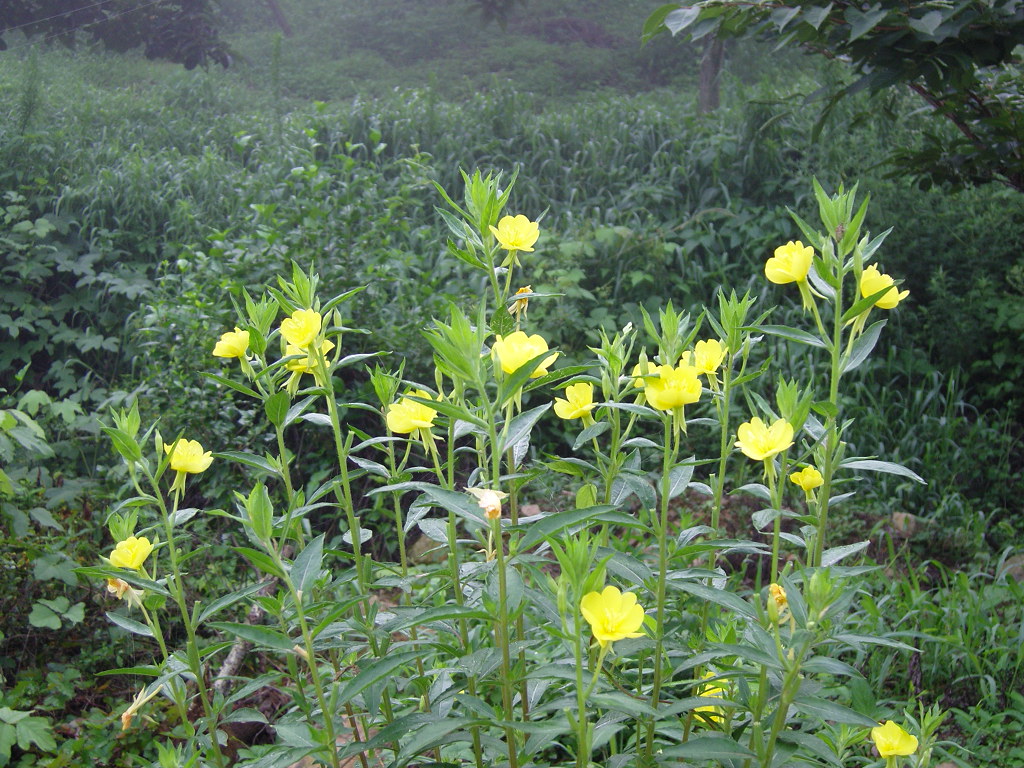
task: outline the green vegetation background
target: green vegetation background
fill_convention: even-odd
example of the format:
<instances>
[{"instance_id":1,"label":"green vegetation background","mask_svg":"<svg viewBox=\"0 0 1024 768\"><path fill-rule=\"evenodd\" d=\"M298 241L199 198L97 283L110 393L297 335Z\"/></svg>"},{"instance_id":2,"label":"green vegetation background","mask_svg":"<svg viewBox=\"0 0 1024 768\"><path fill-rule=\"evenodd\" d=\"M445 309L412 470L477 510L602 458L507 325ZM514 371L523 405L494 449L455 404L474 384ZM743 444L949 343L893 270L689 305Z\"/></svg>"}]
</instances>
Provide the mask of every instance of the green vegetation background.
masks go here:
<instances>
[{"instance_id":1,"label":"green vegetation background","mask_svg":"<svg viewBox=\"0 0 1024 768\"><path fill-rule=\"evenodd\" d=\"M886 154L916 141L927 115L909 93L853 97L839 107L817 141L810 138L820 105L810 98L821 85L845 77L839 68L756 43L730 47L721 81L723 106L710 116L695 112L699 51L664 37L641 49L640 26L657 2L531 2L503 28L483 24L460 2L441 0L281 0L295 36L282 38L260 3L223 2L236 55L232 69L189 72L139 56L33 45L12 35L0 62L0 384L0 408L8 410L0 432L0 463L13 485L0 489L0 672L6 679L2 706L34 710L57 724L79 716L77 731L54 751L95 750L104 731L104 690L89 677L98 669L130 662L131 648L110 640L99 587L80 583L70 569L104 551L105 497L122 481L114 456L99 437L96 417L134 397L167 434L186 428L207 447L256 450L261 417L199 373L218 369L209 350L233 319L232 301L275 276L292 259L317 265L328 294L363 284L353 325L372 328L365 350L387 348L409 358L407 376L423 376L428 364L419 331L452 298L482 290L444 250L433 181L458 190L460 169L521 170L514 210L540 216L543 237L529 267L534 291L564 295L531 305L531 321L571 359L586 355L599 327L618 328L668 299L685 308L711 302L719 286L754 292L763 308L785 301L756 275L773 248L796 235L785 208L807 213L812 175L828 189L859 181L879 222L896 223L880 261L912 291L905 309L890 322L889 349L866 375L857 399L856 453L885 455L929 479L924 489L895 478L880 482L838 521L854 539L870 534L889 543L875 557L934 564L928 581L893 588L892 615L933 593L932 632L960 654L939 643L923 684L948 692L946 704L998 715L1012 694L993 682L1021 666L1015 614L988 581L1022 539L1020 421L1024 392L1024 206L1018 193L994 185L970 190L922 189L886 169ZM212 504L227 504L233 484L226 468L214 468L202 488ZM137 746L123 741L103 746L111 766ZM969 622L989 627L987 644L963 640ZM967 619L949 608L981 588ZM965 682L958 669L966 658L978 668ZM203 579L232 579L211 563ZM960 583L956 569L987 577Z\"/></svg>"}]
</instances>

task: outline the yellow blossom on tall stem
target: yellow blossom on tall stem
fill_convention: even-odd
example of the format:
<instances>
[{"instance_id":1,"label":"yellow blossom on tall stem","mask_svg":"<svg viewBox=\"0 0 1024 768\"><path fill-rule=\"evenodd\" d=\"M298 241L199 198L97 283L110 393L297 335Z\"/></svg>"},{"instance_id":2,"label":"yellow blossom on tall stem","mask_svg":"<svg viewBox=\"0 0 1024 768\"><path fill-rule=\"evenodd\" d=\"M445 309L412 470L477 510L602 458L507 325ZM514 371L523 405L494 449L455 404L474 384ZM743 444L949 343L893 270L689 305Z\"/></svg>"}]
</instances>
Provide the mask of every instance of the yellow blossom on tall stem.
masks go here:
<instances>
[{"instance_id":1,"label":"yellow blossom on tall stem","mask_svg":"<svg viewBox=\"0 0 1024 768\"><path fill-rule=\"evenodd\" d=\"M498 362L503 372L510 374L514 373L525 365L531 360L548 351L549 347L546 341L539 334L529 335L522 331L516 331L506 336L498 335L492 347L492 355ZM531 374L531 378L537 378L548 373L548 367L554 363L558 356L557 352L545 358L540 362Z\"/></svg>"},{"instance_id":2,"label":"yellow blossom on tall stem","mask_svg":"<svg viewBox=\"0 0 1024 768\"><path fill-rule=\"evenodd\" d=\"M122 714L120 718L122 723L122 732L129 728L134 717L143 706L161 692L163 684L157 686L147 693L145 687L143 687L126 710Z\"/></svg>"},{"instance_id":3,"label":"yellow blossom on tall stem","mask_svg":"<svg viewBox=\"0 0 1024 768\"><path fill-rule=\"evenodd\" d=\"M466 491L475 497L478 505L484 512L486 519L491 520L500 519L501 515L502 501L507 497L508 493L482 488L466 488Z\"/></svg>"},{"instance_id":4,"label":"yellow blossom on tall stem","mask_svg":"<svg viewBox=\"0 0 1024 768\"><path fill-rule=\"evenodd\" d=\"M887 759L898 756L908 756L916 752L918 745L918 739L909 733L891 719L882 724L871 729L871 736L880 756Z\"/></svg>"},{"instance_id":5,"label":"yellow blossom on tall stem","mask_svg":"<svg viewBox=\"0 0 1024 768\"><path fill-rule=\"evenodd\" d=\"M293 372L284 386L292 396L297 392L302 374L313 374L317 379L318 384L323 384L320 379L315 352L311 349L305 349L295 345L287 344L284 357L294 359L286 359L284 364L286 369ZM319 347L320 355L325 356L336 347L331 340L324 340Z\"/></svg>"},{"instance_id":6,"label":"yellow blossom on tall stem","mask_svg":"<svg viewBox=\"0 0 1024 768\"><path fill-rule=\"evenodd\" d=\"M909 290L899 291L895 285L894 279L887 274L881 273L876 265L871 265L863 269L860 280L860 290L862 298L866 298L887 288L890 289L877 299L874 306L887 310L895 308L899 303L909 295Z\"/></svg>"},{"instance_id":7,"label":"yellow blossom on tall stem","mask_svg":"<svg viewBox=\"0 0 1024 768\"><path fill-rule=\"evenodd\" d=\"M524 295L532 293L532 286L527 285L517 290L515 296L523 296L525 297L515 299L508 310L515 318L517 322L526 317L529 303L529 299Z\"/></svg>"},{"instance_id":8,"label":"yellow blossom on tall stem","mask_svg":"<svg viewBox=\"0 0 1024 768\"><path fill-rule=\"evenodd\" d=\"M637 363L634 367L631 373L633 377L633 385L639 389L643 389L648 380L642 377L656 374L658 365L653 361L647 360L644 371L641 363Z\"/></svg>"},{"instance_id":9,"label":"yellow blossom on tall stem","mask_svg":"<svg viewBox=\"0 0 1024 768\"><path fill-rule=\"evenodd\" d=\"M554 402L554 412L562 419L570 420L582 418L586 421L590 413L596 405L593 399L594 384L587 382L581 382L565 387L566 398L556 398Z\"/></svg>"},{"instance_id":10,"label":"yellow blossom on tall stem","mask_svg":"<svg viewBox=\"0 0 1024 768\"><path fill-rule=\"evenodd\" d=\"M223 333L214 348L212 354L215 356L225 358L244 358L248 349L250 341L249 331L243 331L236 326L233 331Z\"/></svg>"},{"instance_id":11,"label":"yellow blossom on tall stem","mask_svg":"<svg viewBox=\"0 0 1024 768\"><path fill-rule=\"evenodd\" d=\"M117 599L126 601L131 606L140 606L143 598L145 594L144 590L136 589L122 579L116 578L107 578L107 590L109 594L114 595Z\"/></svg>"},{"instance_id":12,"label":"yellow blossom on tall stem","mask_svg":"<svg viewBox=\"0 0 1024 768\"><path fill-rule=\"evenodd\" d=\"M146 560L153 550L154 546L147 537L137 537L133 536L117 543L109 558L109 562L115 567L139 571L142 568Z\"/></svg>"},{"instance_id":13,"label":"yellow blossom on tall stem","mask_svg":"<svg viewBox=\"0 0 1024 768\"><path fill-rule=\"evenodd\" d=\"M533 246L539 237L539 224L532 221L523 214L513 216L505 216L498 222L498 226L489 225L490 230L497 240L501 248L513 252L530 252L534 250Z\"/></svg>"},{"instance_id":14,"label":"yellow blossom on tall stem","mask_svg":"<svg viewBox=\"0 0 1024 768\"><path fill-rule=\"evenodd\" d=\"M630 592L621 593L619 589L609 585L601 592L591 592L583 596L580 605L580 611L591 627L594 637L602 647L619 640L644 636L639 630L644 622L644 610L638 603L635 594Z\"/></svg>"},{"instance_id":15,"label":"yellow blossom on tall stem","mask_svg":"<svg viewBox=\"0 0 1024 768\"><path fill-rule=\"evenodd\" d=\"M692 366L682 364L676 367L665 365L658 366L650 372L658 376L645 379L644 389L648 403L657 410L669 411L699 401L702 391L702 386L698 377L697 369Z\"/></svg>"},{"instance_id":16,"label":"yellow blossom on tall stem","mask_svg":"<svg viewBox=\"0 0 1024 768\"><path fill-rule=\"evenodd\" d=\"M310 346L320 333L322 326L322 316L317 312L310 309L298 309L291 316L282 321L280 331L287 344L304 349Z\"/></svg>"},{"instance_id":17,"label":"yellow blossom on tall stem","mask_svg":"<svg viewBox=\"0 0 1024 768\"><path fill-rule=\"evenodd\" d=\"M773 256L766 261L765 268L765 275L769 281L778 284L796 283L800 292L803 308L807 310L813 308L813 301L807 279L812 264L814 252L812 246L804 246L801 240L787 242L784 246L776 248Z\"/></svg>"},{"instance_id":18,"label":"yellow blossom on tall stem","mask_svg":"<svg viewBox=\"0 0 1024 768\"><path fill-rule=\"evenodd\" d=\"M805 246L799 241L790 241L786 244L775 249L773 256L768 259L765 265L765 274L768 280L777 284L784 284L805 281L810 270L814 251L811 246Z\"/></svg>"},{"instance_id":19,"label":"yellow blossom on tall stem","mask_svg":"<svg viewBox=\"0 0 1024 768\"><path fill-rule=\"evenodd\" d=\"M709 339L696 342L693 352L693 365L700 374L705 374L711 379L724 360L727 350L718 339Z\"/></svg>"},{"instance_id":20,"label":"yellow blossom on tall stem","mask_svg":"<svg viewBox=\"0 0 1024 768\"><path fill-rule=\"evenodd\" d=\"M769 427L758 417L754 417L749 421L740 425L737 431L738 440L734 443L749 459L763 461L769 459L793 445L794 430L791 424L785 419L778 419Z\"/></svg>"},{"instance_id":21,"label":"yellow blossom on tall stem","mask_svg":"<svg viewBox=\"0 0 1024 768\"><path fill-rule=\"evenodd\" d=\"M387 410L386 419L388 427L392 432L400 434L408 434L421 429L429 430L433 425L433 421L436 416L437 411L429 406L404 396L398 401L389 405ZM422 389L418 389L407 393L423 399L433 399L429 393Z\"/></svg>"},{"instance_id":22,"label":"yellow blossom on tall stem","mask_svg":"<svg viewBox=\"0 0 1024 768\"><path fill-rule=\"evenodd\" d=\"M211 464L213 459L211 451L204 451L203 446L197 441L193 440L179 439L174 444L164 446L164 450L170 457L170 468L176 472L176 476L171 488L171 492L184 493L185 474L197 474L206 470Z\"/></svg>"},{"instance_id":23,"label":"yellow blossom on tall stem","mask_svg":"<svg viewBox=\"0 0 1024 768\"><path fill-rule=\"evenodd\" d=\"M790 481L804 490L806 495L810 496L810 492L824 484L824 480L822 474L813 466L805 466L801 470L791 473L789 476Z\"/></svg>"}]
</instances>

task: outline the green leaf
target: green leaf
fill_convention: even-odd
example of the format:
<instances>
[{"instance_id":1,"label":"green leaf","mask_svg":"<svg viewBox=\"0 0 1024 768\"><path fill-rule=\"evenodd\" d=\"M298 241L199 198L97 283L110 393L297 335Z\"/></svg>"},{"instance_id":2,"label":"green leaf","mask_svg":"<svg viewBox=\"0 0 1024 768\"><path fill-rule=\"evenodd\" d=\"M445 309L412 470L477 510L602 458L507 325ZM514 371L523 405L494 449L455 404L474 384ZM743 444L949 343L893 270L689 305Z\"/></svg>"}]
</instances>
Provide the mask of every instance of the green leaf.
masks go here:
<instances>
[{"instance_id":1,"label":"green leaf","mask_svg":"<svg viewBox=\"0 0 1024 768\"><path fill-rule=\"evenodd\" d=\"M117 613L107 611L106 616L110 621L131 633L146 637L155 637L150 627L144 624Z\"/></svg>"},{"instance_id":2,"label":"green leaf","mask_svg":"<svg viewBox=\"0 0 1024 768\"><path fill-rule=\"evenodd\" d=\"M234 551L240 554L261 572L283 578L285 574L270 556L260 551L245 547L233 547Z\"/></svg>"},{"instance_id":3,"label":"green leaf","mask_svg":"<svg viewBox=\"0 0 1024 768\"><path fill-rule=\"evenodd\" d=\"M846 43L851 43L869 32L888 15L888 11L880 8L877 2L871 9L864 13L853 6L848 6L844 16L850 24L849 38Z\"/></svg>"},{"instance_id":4,"label":"green leaf","mask_svg":"<svg viewBox=\"0 0 1024 768\"><path fill-rule=\"evenodd\" d=\"M870 718L835 702L808 695L795 697L793 704L801 712L819 717L824 720L864 727L874 727L879 724Z\"/></svg>"},{"instance_id":5,"label":"green leaf","mask_svg":"<svg viewBox=\"0 0 1024 768\"><path fill-rule=\"evenodd\" d=\"M731 592L707 586L698 582L670 579L668 583L675 588L693 595L701 599L718 604L751 619L757 620L757 613L752 605Z\"/></svg>"},{"instance_id":6,"label":"green leaf","mask_svg":"<svg viewBox=\"0 0 1024 768\"><path fill-rule=\"evenodd\" d=\"M236 602L257 592L265 586L263 582L257 582L223 596L215 600L205 607L199 616L198 623L202 624L218 612L228 607Z\"/></svg>"},{"instance_id":7,"label":"green leaf","mask_svg":"<svg viewBox=\"0 0 1024 768\"><path fill-rule=\"evenodd\" d=\"M826 348L826 344L823 340L809 332L787 326L777 325L760 325L757 329L766 333L779 336L790 340L796 342L822 348Z\"/></svg>"},{"instance_id":8,"label":"green leaf","mask_svg":"<svg viewBox=\"0 0 1024 768\"><path fill-rule=\"evenodd\" d=\"M248 387L225 377L207 372L201 372L201 375L248 396L258 400L262 397L255 391Z\"/></svg>"},{"instance_id":9,"label":"green leaf","mask_svg":"<svg viewBox=\"0 0 1024 768\"><path fill-rule=\"evenodd\" d=\"M669 500L675 498L681 494L688 486L693 475L694 470L694 466L693 462L695 457L691 457L682 463L680 463L673 467L670 472L670 486L668 496Z\"/></svg>"},{"instance_id":10,"label":"green leaf","mask_svg":"<svg viewBox=\"0 0 1024 768\"><path fill-rule=\"evenodd\" d=\"M865 459L851 458L841 462L840 467L848 469L856 469L879 472L897 475L909 478L919 483L926 485L927 483L921 476L906 467L896 463L871 459Z\"/></svg>"},{"instance_id":11,"label":"green leaf","mask_svg":"<svg viewBox=\"0 0 1024 768\"><path fill-rule=\"evenodd\" d=\"M865 549L870 543L870 541L863 541L852 544L839 546L825 550L822 554L820 566L825 567L832 565L849 556L857 553Z\"/></svg>"},{"instance_id":12,"label":"green leaf","mask_svg":"<svg viewBox=\"0 0 1024 768\"><path fill-rule=\"evenodd\" d=\"M610 428L610 422L602 421L593 424L581 431L575 440L572 448L574 452L589 441L601 435Z\"/></svg>"},{"instance_id":13,"label":"green leaf","mask_svg":"<svg viewBox=\"0 0 1024 768\"><path fill-rule=\"evenodd\" d=\"M840 371L844 373L858 367L870 354L877 343L881 331L886 324L888 320L879 320L874 323L862 334L855 341L848 357L843 359Z\"/></svg>"},{"instance_id":14,"label":"green leaf","mask_svg":"<svg viewBox=\"0 0 1024 768\"><path fill-rule=\"evenodd\" d=\"M33 744L39 749L45 752L55 751L57 745L54 738L50 721L46 718L31 716L18 721L15 727L18 746L23 750L29 750Z\"/></svg>"},{"instance_id":15,"label":"green leaf","mask_svg":"<svg viewBox=\"0 0 1024 768\"><path fill-rule=\"evenodd\" d=\"M289 413L290 399L288 392L282 390L268 397L264 404L264 408L268 419L273 426L278 427L283 426Z\"/></svg>"},{"instance_id":16,"label":"green leaf","mask_svg":"<svg viewBox=\"0 0 1024 768\"><path fill-rule=\"evenodd\" d=\"M43 507L34 507L29 511L29 515L41 526L51 528L60 531L64 530L62 525L56 521L50 511Z\"/></svg>"},{"instance_id":17,"label":"green leaf","mask_svg":"<svg viewBox=\"0 0 1024 768\"><path fill-rule=\"evenodd\" d=\"M637 522L633 517L617 511L614 506L602 505L583 509L578 509L551 514L539 520L521 526L526 532L519 544L519 550L524 551L556 533L572 527L582 526L588 523L605 522L612 522L622 525L633 525Z\"/></svg>"},{"instance_id":18,"label":"green leaf","mask_svg":"<svg viewBox=\"0 0 1024 768\"><path fill-rule=\"evenodd\" d=\"M59 614L49 607L42 604L42 600L33 604L29 617L29 623L34 627L58 630L61 626L61 622Z\"/></svg>"},{"instance_id":19,"label":"green leaf","mask_svg":"<svg viewBox=\"0 0 1024 768\"><path fill-rule=\"evenodd\" d=\"M739 760L743 760L757 756L753 752L725 735L717 734L707 734L692 738L685 743L667 747L660 751L663 757L702 761L710 760L718 762L728 758Z\"/></svg>"},{"instance_id":20,"label":"green leaf","mask_svg":"<svg viewBox=\"0 0 1024 768\"><path fill-rule=\"evenodd\" d=\"M402 610L397 618L384 626L386 632L400 632L415 626L424 626L431 623L449 621L457 619L477 619L483 621L491 621L492 617L488 612L468 607L451 604L421 610Z\"/></svg>"},{"instance_id":21,"label":"green leaf","mask_svg":"<svg viewBox=\"0 0 1024 768\"><path fill-rule=\"evenodd\" d=\"M337 704L342 705L350 701L369 686L391 675L399 668L404 665L413 663L420 655L420 651L415 650L399 653L391 653L384 658L372 661L355 677L349 680L342 689Z\"/></svg>"},{"instance_id":22,"label":"green leaf","mask_svg":"<svg viewBox=\"0 0 1024 768\"><path fill-rule=\"evenodd\" d=\"M311 588L321 571L321 567L325 534L321 534L310 542L295 558L291 567L291 577L296 589L304 592Z\"/></svg>"},{"instance_id":23,"label":"green leaf","mask_svg":"<svg viewBox=\"0 0 1024 768\"><path fill-rule=\"evenodd\" d=\"M501 440L498 452L502 453L516 445L522 440L528 439L533 426L545 412L551 408L551 403L547 403L524 412L513 418Z\"/></svg>"},{"instance_id":24,"label":"green leaf","mask_svg":"<svg viewBox=\"0 0 1024 768\"><path fill-rule=\"evenodd\" d=\"M142 456L141 448L136 440L120 429L107 427L101 428L110 438L116 451L128 462L133 462L141 460Z\"/></svg>"},{"instance_id":25,"label":"green leaf","mask_svg":"<svg viewBox=\"0 0 1024 768\"><path fill-rule=\"evenodd\" d=\"M679 3L675 2L661 6L648 16L644 23L642 30L642 41L644 45L655 36L664 30L664 22L669 13L673 12L679 9Z\"/></svg>"},{"instance_id":26,"label":"green leaf","mask_svg":"<svg viewBox=\"0 0 1024 768\"><path fill-rule=\"evenodd\" d=\"M276 475L278 472L278 468L263 458L247 452L227 451L225 452L216 452L212 455L217 458L235 462Z\"/></svg>"},{"instance_id":27,"label":"green leaf","mask_svg":"<svg viewBox=\"0 0 1024 768\"><path fill-rule=\"evenodd\" d=\"M279 650L290 650L295 646L296 642L281 632L268 627L234 622L211 622L207 625L215 630L228 633L259 646Z\"/></svg>"},{"instance_id":28,"label":"green leaf","mask_svg":"<svg viewBox=\"0 0 1024 768\"><path fill-rule=\"evenodd\" d=\"M665 26L674 37L698 20L702 9L698 6L693 6L681 7L677 6L675 10L666 14L663 22Z\"/></svg>"}]
</instances>

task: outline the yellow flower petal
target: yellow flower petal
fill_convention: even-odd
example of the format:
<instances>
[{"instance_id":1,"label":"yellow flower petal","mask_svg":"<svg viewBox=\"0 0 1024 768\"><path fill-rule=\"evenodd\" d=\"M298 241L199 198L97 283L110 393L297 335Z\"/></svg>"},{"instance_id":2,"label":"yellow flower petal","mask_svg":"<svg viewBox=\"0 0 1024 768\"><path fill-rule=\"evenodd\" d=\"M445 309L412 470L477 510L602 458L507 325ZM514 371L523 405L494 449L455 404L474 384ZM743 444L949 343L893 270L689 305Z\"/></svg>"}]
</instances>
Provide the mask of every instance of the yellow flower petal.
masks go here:
<instances>
[{"instance_id":1,"label":"yellow flower petal","mask_svg":"<svg viewBox=\"0 0 1024 768\"><path fill-rule=\"evenodd\" d=\"M239 358L245 356L248 349L250 339L248 331L243 331L236 327L234 331L223 333L215 346L212 353L214 356L226 358Z\"/></svg>"},{"instance_id":2,"label":"yellow flower petal","mask_svg":"<svg viewBox=\"0 0 1024 768\"><path fill-rule=\"evenodd\" d=\"M622 593L614 586L606 586L602 592L590 592L581 599L580 610L586 621L590 624L594 636L601 646L623 639L640 637L644 634L639 632L644 620L644 609L638 604L635 594L630 592Z\"/></svg>"},{"instance_id":3,"label":"yellow flower petal","mask_svg":"<svg viewBox=\"0 0 1024 768\"><path fill-rule=\"evenodd\" d=\"M512 374L524 366L532 359L548 351L548 343L539 335L528 335L522 331L517 331L505 337L498 335L492 347L492 354L499 363L502 370L508 374ZM531 378L537 378L547 373L549 366L553 364L558 356L557 352L541 361L531 374Z\"/></svg>"},{"instance_id":4,"label":"yellow flower petal","mask_svg":"<svg viewBox=\"0 0 1024 768\"><path fill-rule=\"evenodd\" d=\"M741 424L737 431L738 440L734 443L746 456L754 460L763 460L768 459L785 450L793 444L794 431L792 426L784 419L779 419L768 428L759 417L754 417L748 422Z\"/></svg>"},{"instance_id":5,"label":"yellow flower petal","mask_svg":"<svg viewBox=\"0 0 1024 768\"><path fill-rule=\"evenodd\" d=\"M139 570L155 547L147 537L136 537L132 536L118 543L108 558L111 564L115 567Z\"/></svg>"},{"instance_id":6,"label":"yellow flower petal","mask_svg":"<svg viewBox=\"0 0 1024 768\"><path fill-rule=\"evenodd\" d=\"M436 409L403 396L399 401L389 405L386 416L387 425L392 432L400 434L408 434L420 429L428 429L433 426L433 421L437 413ZM433 399L429 393L423 390L415 390L408 394L425 399Z\"/></svg>"},{"instance_id":7,"label":"yellow flower petal","mask_svg":"<svg viewBox=\"0 0 1024 768\"><path fill-rule=\"evenodd\" d=\"M308 347L316 338L321 331L322 323L322 316L317 312L310 309L296 310L290 317L282 321L280 328L281 333L287 344L302 348Z\"/></svg>"},{"instance_id":8,"label":"yellow flower petal","mask_svg":"<svg viewBox=\"0 0 1024 768\"><path fill-rule=\"evenodd\" d=\"M789 475L790 481L797 485L807 493L823 484L823 477L819 471L813 466L807 466L798 471L794 472Z\"/></svg>"},{"instance_id":9,"label":"yellow flower petal","mask_svg":"<svg viewBox=\"0 0 1024 768\"><path fill-rule=\"evenodd\" d=\"M669 411L675 408L698 401L702 393L702 388L696 367L683 364L676 367L665 365L658 366L650 373L657 374L657 378L645 378L644 391L649 404L659 410Z\"/></svg>"},{"instance_id":10,"label":"yellow flower petal","mask_svg":"<svg viewBox=\"0 0 1024 768\"><path fill-rule=\"evenodd\" d=\"M889 720L882 725L874 727L871 731L871 736L881 757L886 758L894 756L907 756L913 754L918 749L918 739L906 731L893 721Z\"/></svg>"},{"instance_id":11,"label":"yellow flower petal","mask_svg":"<svg viewBox=\"0 0 1024 768\"><path fill-rule=\"evenodd\" d=\"M211 451L205 451L199 441L180 439L174 444L164 446L165 453L170 454L170 468L175 471L196 474L205 471L210 465L213 459Z\"/></svg>"},{"instance_id":12,"label":"yellow flower petal","mask_svg":"<svg viewBox=\"0 0 1024 768\"><path fill-rule=\"evenodd\" d=\"M888 287L890 289L877 300L874 305L882 309L893 309L905 298L909 295L909 290L899 291L894 284L894 279L887 274L881 273L875 265L870 265L863 270L860 281L860 292L864 299Z\"/></svg>"},{"instance_id":13,"label":"yellow flower petal","mask_svg":"<svg viewBox=\"0 0 1024 768\"><path fill-rule=\"evenodd\" d=\"M504 216L498 223L498 227L488 226L502 248L511 251L533 252L533 247L539 236L539 223L530 221L525 215L519 215L513 216Z\"/></svg>"},{"instance_id":14,"label":"yellow flower petal","mask_svg":"<svg viewBox=\"0 0 1024 768\"><path fill-rule=\"evenodd\" d=\"M799 241L790 241L785 245L775 249L773 257L769 258L765 265L765 274L769 281L778 284L784 284L792 282L801 282L805 280L810 269L814 252L811 246L805 246Z\"/></svg>"},{"instance_id":15,"label":"yellow flower petal","mask_svg":"<svg viewBox=\"0 0 1024 768\"><path fill-rule=\"evenodd\" d=\"M566 399L556 398L554 402L554 411L560 418L568 420L581 418L590 412L595 406L593 399L593 384L586 382L579 382L565 388Z\"/></svg>"}]
</instances>

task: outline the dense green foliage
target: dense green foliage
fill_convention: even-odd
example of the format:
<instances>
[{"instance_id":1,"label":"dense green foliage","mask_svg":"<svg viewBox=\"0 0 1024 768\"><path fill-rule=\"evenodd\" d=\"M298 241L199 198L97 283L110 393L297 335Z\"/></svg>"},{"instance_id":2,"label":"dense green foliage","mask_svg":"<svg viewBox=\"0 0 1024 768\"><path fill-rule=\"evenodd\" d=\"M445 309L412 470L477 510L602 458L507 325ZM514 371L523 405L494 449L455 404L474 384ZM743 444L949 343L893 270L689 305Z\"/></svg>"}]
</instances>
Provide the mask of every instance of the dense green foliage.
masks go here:
<instances>
[{"instance_id":1,"label":"dense green foliage","mask_svg":"<svg viewBox=\"0 0 1024 768\"><path fill-rule=\"evenodd\" d=\"M903 84L922 98L935 119L948 122L948 130L928 129L921 148L899 147L894 155L898 162L926 180L967 185L998 181L1024 193L1024 123L1020 117L1024 94L1019 43L1024 35L1024 3L1014 0L996 2L912 3L884 0L867 7L860 3L839 1L825 3L808 0L784 4L708 0L692 4L666 4L652 14L645 25L645 38L666 30L697 40L709 36L732 37L755 36L779 40L781 45L797 45L812 53L849 62L857 75L856 81L832 93L829 108L842 96L867 88L877 91Z\"/></svg>"},{"instance_id":2,"label":"dense green foliage","mask_svg":"<svg viewBox=\"0 0 1024 768\"><path fill-rule=\"evenodd\" d=\"M69 571L102 551L108 493L125 475L98 436L97 418L135 394L147 421L159 416L165 437L181 430L223 450L266 450L264 412L199 373L218 370L209 350L236 319L231 305L274 278L291 259L317 266L326 296L366 284L350 305L354 323L371 333L345 337L350 351L394 350L407 358L406 377L426 379L431 361L418 330L446 312L445 299L474 297L487 287L439 245L436 181L449 190L460 188L459 168L521 169L516 209L546 216L532 275L534 291L562 296L530 303L532 322L573 361L586 356L600 326L611 332L668 300L687 308L712 301L718 286L751 287L762 310L780 302L780 293L754 277L780 238L797 237L785 207L808 215L810 176L832 189L857 179L872 196L870 229L896 224L881 257L888 272L903 276L912 300L886 330L889 353L871 367L850 398L854 453L886 455L929 479L927 488L894 476L872 485L834 522L854 539L873 529L894 548L872 550L878 560L922 577L863 607L865 632L874 620L896 627L913 601L935 597L922 644L920 688L960 712L961 723L1012 706L1012 691L994 692L990 681L1020 674L1019 617L1000 608L1017 585L996 563L1003 546L1021 543L1018 425L1022 392L1023 211L1010 190L921 191L877 168L890 147L919 141L912 101L859 95L838 107L820 142L810 141L816 115L800 101L825 77L844 84L842 73L811 71L787 60L784 81L750 82L761 52L735 50L722 112L698 118L686 89L696 55L666 38L640 51L638 3L622 3L599 29L510 20L508 28L453 25L462 9L441 3L420 9L419 39L397 24L375 51L361 44L372 13L349 8L352 24L339 32L322 25L320 42L337 39L339 55L319 58L313 45L253 32L232 42L253 55L231 71L193 72L109 53L19 50L0 60L0 388L0 463L13 485L1 488L4 706L54 720L24 725L26 765L34 753L90 754L102 744L111 766L146 748L138 733L113 744L99 710L112 708L75 676L131 661L132 651L102 619L103 592ZM865 661L871 685L904 702L907 654ZM197 501L227 505L235 482L222 462L210 470ZM292 448L309 459L300 480L316 485L327 449L298 436ZM67 712L84 714L59 747L44 736ZM370 400L368 377L355 369L343 376L354 400ZM283 4L297 30L319 18L314 5ZM605 86L577 100L556 97L567 85ZM919 565L931 559L968 570L969 580ZM42 667L54 636L69 650L58 663ZM947 648L985 624L988 643ZM963 601L979 608L961 628L954 607ZM469 61L473 76L450 77L454 60ZM548 427L542 443L561 447L567 435ZM446 44L450 59L427 63L434 44ZM424 87L392 93L416 71ZM554 19L571 17L571 3L554 4ZM869 111L887 111L893 122L863 120ZM614 25L632 13L638 30ZM238 577L210 570L208 582ZM71 661L83 641L93 650ZM582 36L568 44L556 30ZM277 45L277 57L255 57Z\"/></svg>"}]
</instances>

